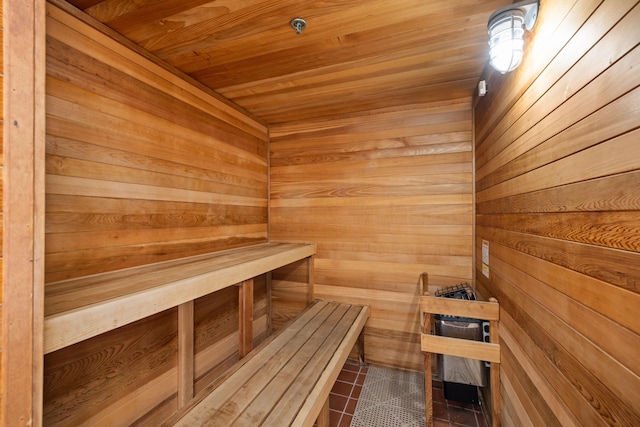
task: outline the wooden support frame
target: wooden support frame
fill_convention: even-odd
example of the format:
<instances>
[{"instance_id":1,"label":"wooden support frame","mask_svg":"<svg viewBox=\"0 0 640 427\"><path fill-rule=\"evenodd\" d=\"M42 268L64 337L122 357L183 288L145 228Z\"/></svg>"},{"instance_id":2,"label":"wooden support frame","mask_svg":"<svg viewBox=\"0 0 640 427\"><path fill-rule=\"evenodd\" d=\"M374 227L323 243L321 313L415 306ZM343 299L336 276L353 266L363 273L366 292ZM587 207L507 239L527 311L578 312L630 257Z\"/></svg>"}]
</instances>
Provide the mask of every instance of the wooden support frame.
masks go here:
<instances>
[{"instance_id":1,"label":"wooden support frame","mask_svg":"<svg viewBox=\"0 0 640 427\"><path fill-rule=\"evenodd\" d=\"M2 2L4 79L3 90L3 141L4 146L3 191L3 210L2 347L2 398L1 403L2 425L42 425L44 257L45 91L46 55L45 0L35 0L24 2L6 0Z\"/></svg>"},{"instance_id":2,"label":"wooden support frame","mask_svg":"<svg viewBox=\"0 0 640 427\"><path fill-rule=\"evenodd\" d=\"M238 285L239 289L239 357L241 358L247 355L253 348L253 325L254 317L253 313L254 309L254 279L250 279L244 281Z\"/></svg>"},{"instance_id":3,"label":"wooden support frame","mask_svg":"<svg viewBox=\"0 0 640 427\"><path fill-rule=\"evenodd\" d=\"M178 306L178 408L185 406L194 397L194 374L195 370L194 365L194 301L192 300Z\"/></svg>"},{"instance_id":4,"label":"wooden support frame","mask_svg":"<svg viewBox=\"0 0 640 427\"><path fill-rule=\"evenodd\" d=\"M420 298L421 337L421 348L425 356L425 385L426 425L429 427L433 426L432 383L432 362L433 354L451 355L491 362L490 374L492 427L499 427L501 423L500 418L500 380L499 307L498 301L494 298L490 298L489 302L460 300L434 297L430 296L427 290L427 274L422 274L421 279L422 296ZM432 317L434 314L472 318L490 321L490 343L432 335L431 330Z\"/></svg>"},{"instance_id":5,"label":"wooden support frame","mask_svg":"<svg viewBox=\"0 0 640 427\"><path fill-rule=\"evenodd\" d=\"M316 423L318 427L329 427L330 425L330 413L329 398L327 398L317 418L317 423Z\"/></svg>"},{"instance_id":6,"label":"wooden support frame","mask_svg":"<svg viewBox=\"0 0 640 427\"><path fill-rule=\"evenodd\" d=\"M311 304L315 299L314 273L315 267L315 255L311 255L311 256L307 258L308 278L308 304Z\"/></svg>"}]
</instances>

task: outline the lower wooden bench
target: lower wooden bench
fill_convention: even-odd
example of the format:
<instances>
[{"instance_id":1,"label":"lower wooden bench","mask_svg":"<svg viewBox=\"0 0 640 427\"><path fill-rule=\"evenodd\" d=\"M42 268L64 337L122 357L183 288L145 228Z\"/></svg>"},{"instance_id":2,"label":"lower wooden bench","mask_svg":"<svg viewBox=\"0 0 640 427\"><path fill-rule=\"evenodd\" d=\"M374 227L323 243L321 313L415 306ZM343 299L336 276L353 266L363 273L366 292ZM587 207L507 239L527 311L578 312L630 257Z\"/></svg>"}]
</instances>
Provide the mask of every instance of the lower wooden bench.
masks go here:
<instances>
[{"instance_id":1,"label":"lower wooden bench","mask_svg":"<svg viewBox=\"0 0 640 427\"><path fill-rule=\"evenodd\" d=\"M321 301L316 301L299 316L278 333L257 347L241 360L222 378L198 394L191 404L178 411L165 425L186 426L312 426L317 418L319 426L328 425L328 395L351 350L361 334L369 313L368 307Z\"/></svg>"}]
</instances>

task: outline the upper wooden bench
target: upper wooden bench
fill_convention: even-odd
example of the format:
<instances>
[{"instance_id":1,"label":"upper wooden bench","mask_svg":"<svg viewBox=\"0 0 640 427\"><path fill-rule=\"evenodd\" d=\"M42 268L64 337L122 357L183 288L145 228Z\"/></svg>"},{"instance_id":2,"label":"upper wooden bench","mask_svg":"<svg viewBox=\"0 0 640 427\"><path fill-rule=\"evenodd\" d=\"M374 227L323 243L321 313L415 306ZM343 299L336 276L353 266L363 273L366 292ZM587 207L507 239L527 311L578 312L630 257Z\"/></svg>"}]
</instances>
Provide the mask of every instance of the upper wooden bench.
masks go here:
<instances>
[{"instance_id":1,"label":"upper wooden bench","mask_svg":"<svg viewBox=\"0 0 640 427\"><path fill-rule=\"evenodd\" d=\"M328 396L351 350L361 334L369 314L368 307L334 302L316 301L280 331L261 344L242 359L222 377L199 393L194 400L165 422L165 426L260 426L312 426L317 418L319 427L328 425Z\"/></svg>"},{"instance_id":2,"label":"upper wooden bench","mask_svg":"<svg viewBox=\"0 0 640 427\"><path fill-rule=\"evenodd\" d=\"M44 347L45 354L193 300L224 288L243 282L291 263L313 256L317 250L315 244L271 243L261 244L172 260L46 284L45 292Z\"/></svg>"}]
</instances>

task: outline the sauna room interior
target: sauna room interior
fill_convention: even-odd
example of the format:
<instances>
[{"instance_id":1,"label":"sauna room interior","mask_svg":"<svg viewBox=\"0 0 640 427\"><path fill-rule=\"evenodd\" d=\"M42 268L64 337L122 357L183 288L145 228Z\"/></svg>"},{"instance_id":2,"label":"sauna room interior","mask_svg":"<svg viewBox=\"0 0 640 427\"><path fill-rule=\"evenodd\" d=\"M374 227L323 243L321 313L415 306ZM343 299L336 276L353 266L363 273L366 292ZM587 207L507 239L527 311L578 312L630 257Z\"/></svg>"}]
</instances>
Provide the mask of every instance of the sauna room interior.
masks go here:
<instances>
[{"instance_id":1,"label":"sauna room interior","mask_svg":"<svg viewBox=\"0 0 640 427\"><path fill-rule=\"evenodd\" d=\"M522 30L524 41L520 65L504 73L490 65L488 24L493 13L513 4L508 0L351 0L329 1L269 0L0 0L2 7L2 251L0 415L5 426L160 425L228 372L245 355L277 335L316 299L368 307L368 318L347 360L363 365L424 374L428 352L423 351L422 297L446 287L469 283L480 301L497 300L499 317L491 342L500 355L490 366L498 378L480 391L483 402L496 398L498 412L486 414L487 426L640 426L640 3L635 0L539 0L534 25ZM248 269L230 267L228 281L189 295L190 276L163 288L152 282L164 274L136 275L145 269L261 248L276 242L295 248L299 256L255 267L260 273L249 281L240 275ZM120 272L134 272L129 281L111 281ZM191 263L171 270L188 275ZM433 382L442 381L433 358Z\"/></svg>"}]
</instances>

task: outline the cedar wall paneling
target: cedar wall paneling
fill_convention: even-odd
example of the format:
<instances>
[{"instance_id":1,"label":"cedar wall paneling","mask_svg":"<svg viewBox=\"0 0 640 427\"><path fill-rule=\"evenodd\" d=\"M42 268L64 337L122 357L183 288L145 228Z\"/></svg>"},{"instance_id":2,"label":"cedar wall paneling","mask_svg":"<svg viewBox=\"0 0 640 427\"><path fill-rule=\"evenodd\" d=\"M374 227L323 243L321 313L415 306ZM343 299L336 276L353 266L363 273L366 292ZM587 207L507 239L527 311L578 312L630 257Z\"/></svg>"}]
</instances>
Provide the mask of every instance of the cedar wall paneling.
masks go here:
<instances>
[{"instance_id":1,"label":"cedar wall paneling","mask_svg":"<svg viewBox=\"0 0 640 427\"><path fill-rule=\"evenodd\" d=\"M472 274L472 181L471 100L467 98L447 102L415 104L403 107L271 126L271 169L270 233L273 240L310 241L317 243L314 278L315 297L371 304L371 316L365 331L365 350L368 362L418 370L424 365L418 342L419 319L417 303L419 275L428 271L433 287L470 281ZM306 302L306 271L291 269L273 273L274 323L292 316Z\"/></svg>"},{"instance_id":2,"label":"cedar wall paneling","mask_svg":"<svg viewBox=\"0 0 640 427\"><path fill-rule=\"evenodd\" d=\"M3 47L4 43L3 18L3 0L0 0L0 224L4 224L2 211L3 207L2 197L3 193L4 158L3 154L4 150L3 138L4 132L4 115L3 100L4 74ZM3 286L2 279L3 256L2 251L3 226L0 226L0 342L2 342L2 333L3 329L2 320L2 290ZM2 400L3 396L2 383L2 370L3 366L0 362L0 420L4 419L1 412L4 407ZM2 348L0 348L0 361L1 357Z\"/></svg>"},{"instance_id":3,"label":"cedar wall paneling","mask_svg":"<svg viewBox=\"0 0 640 427\"><path fill-rule=\"evenodd\" d=\"M482 276L480 260L476 266L479 291L498 298L501 305L502 380L503 424L507 426L640 426L640 316L640 79L640 3L627 0L581 1L542 1L539 18L521 67L509 75L487 74L489 95L478 100L475 110L476 154L476 249L486 240L490 249L490 278Z\"/></svg>"},{"instance_id":4,"label":"cedar wall paneling","mask_svg":"<svg viewBox=\"0 0 640 427\"><path fill-rule=\"evenodd\" d=\"M267 241L267 133L266 126L149 59L53 5L48 5L47 36L46 282ZM44 422L49 425L127 425L135 423L156 425L177 408L177 309L172 309L45 356L44 399ZM237 289L232 288L195 301L196 390L202 387L237 358ZM257 278L254 313L256 338L261 339L267 329L266 280Z\"/></svg>"}]
</instances>

